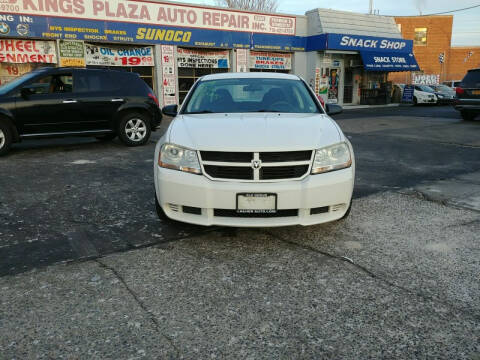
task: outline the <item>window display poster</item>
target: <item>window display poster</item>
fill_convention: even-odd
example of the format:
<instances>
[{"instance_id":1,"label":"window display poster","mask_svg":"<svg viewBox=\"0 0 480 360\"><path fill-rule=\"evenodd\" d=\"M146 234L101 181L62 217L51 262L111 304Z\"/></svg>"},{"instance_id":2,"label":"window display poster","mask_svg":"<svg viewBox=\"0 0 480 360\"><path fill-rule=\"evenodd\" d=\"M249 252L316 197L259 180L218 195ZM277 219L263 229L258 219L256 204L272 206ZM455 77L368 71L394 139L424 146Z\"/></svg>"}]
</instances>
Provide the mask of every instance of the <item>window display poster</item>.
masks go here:
<instances>
[{"instance_id":1,"label":"window display poster","mask_svg":"<svg viewBox=\"0 0 480 360\"><path fill-rule=\"evenodd\" d=\"M30 40L8 39L0 39L0 63L57 63L56 50L55 42L53 41Z\"/></svg>"},{"instance_id":2,"label":"window display poster","mask_svg":"<svg viewBox=\"0 0 480 360\"><path fill-rule=\"evenodd\" d=\"M328 98L327 102L330 103L337 103L338 101L338 95L339 73L339 69L330 69L329 73L328 82Z\"/></svg>"},{"instance_id":3,"label":"window display poster","mask_svg":"<svg viewBox=\"0 0 480 360\"><path fill-rule=\"evenodd\" d=\"M153 47L133 47L111 46L101 46L90 44L85 44L86 60L86 65L115 66L154 66Z\"/></svg>"},{"instance_id":4,"label":"window display poster","mask_svg":"<svg viewBox=\"0 0 480 360\"><path fill-rule=\"evenodd\" d=\"M178 67L183 68L229 68L229 50L211 51L177 48L177 63Z\"/></svg>"},{"instance_id":5,"label":"window display poster","mask_svg":"<svg viewBox=\"0 0 480 360\"><path fill-rule=\"evenodd\" d=\"M245 49L237 49L236 52L236 71L239 72L247 72L248 63L247 62L247 50Z\"/></svg>"},{"instance_id":6,"label":"window display poster","mask_svg":"<svg viewBox=\"0 0 480 360\"><path fill-rule=\"evenodd\" d=\"M162 84L163 106L172 105L177 104L176 93L176 72L175 61L174 46L170 45L161 45L162 71Z\"/></svg>"},{"instance_id":7,"label":"window display poster","mask_svg":"<svg viewBox=\"0 0 480 360\"><path fill-rule=\"evenodd\" d=\"M84 42L76 40L59 40L59 46L60 66L73 67L85 67L86 65L85 59Z\"/></svg>"}]
</instances>

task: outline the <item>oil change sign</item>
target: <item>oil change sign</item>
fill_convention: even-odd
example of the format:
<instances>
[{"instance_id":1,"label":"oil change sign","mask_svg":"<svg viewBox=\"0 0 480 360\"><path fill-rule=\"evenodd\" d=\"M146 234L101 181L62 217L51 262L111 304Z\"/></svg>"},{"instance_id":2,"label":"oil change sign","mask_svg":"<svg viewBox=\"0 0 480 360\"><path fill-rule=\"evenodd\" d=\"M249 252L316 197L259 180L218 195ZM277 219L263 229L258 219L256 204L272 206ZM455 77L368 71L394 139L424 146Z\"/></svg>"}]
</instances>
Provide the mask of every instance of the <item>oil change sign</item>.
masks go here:
<instances>
[{"instance_id":1,"label":"oil change sign","mask_svg":"<svg viewBox=\"0 0 480 360\"><path fill-rule=\"evenodd\" d=\"M217 51L207 51L177 48L177 66L181 68L229 68L229 53L227 50Z\"/></svg>"},{"instance_id":2,"label":"oil change sign","mask_svg":"<svg viewBox=\"0 0 480 360\"><path fill-rule=\"evenodd\" d=\"M154 66L153 47L125 47L101 46L89 44L85 44L86 58L86 64L89 65L114 66Z\"/></svg>"},{"instance_id":3,"label":"oil change sign","mask_svg":"<svg viewBox=\"0 0 480 360\"><path fill-rule=\"evenodd\" d=\"M0 39L0 62L13 63L57 63L55 41L24 40L10 39Z\"/></svg>"},{"instance_id":4,"label":"oil change sign","mask_svg":"<svg viewBox=\"0 0 480 360\"><path fill-rule=\"evenodd\" d=\"M287 53L276 53L260 52L250 51L250 68L257 69L291 70L291 54Z\"/></svg>"}]
</instances>

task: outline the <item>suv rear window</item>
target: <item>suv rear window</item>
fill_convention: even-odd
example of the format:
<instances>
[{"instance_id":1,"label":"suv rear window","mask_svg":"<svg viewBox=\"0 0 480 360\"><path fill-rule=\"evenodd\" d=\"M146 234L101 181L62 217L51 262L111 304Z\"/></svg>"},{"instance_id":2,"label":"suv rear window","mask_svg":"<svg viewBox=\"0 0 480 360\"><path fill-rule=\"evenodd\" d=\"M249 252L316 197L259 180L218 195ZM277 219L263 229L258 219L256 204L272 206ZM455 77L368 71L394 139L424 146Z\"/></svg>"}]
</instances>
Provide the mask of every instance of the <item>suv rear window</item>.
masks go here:
<instances>
[{"instance_id":1,"label":"suv rear window","mask_svg":"<svg viewBox=\"0 0 480 360\"><path fill-rule=\"evenodd\" d=\"M462 81L461 86L461 87L466 88L480 88L480 70L476 70L474 71L469 71L466 75Z\"/></svg>"}]
</instances>

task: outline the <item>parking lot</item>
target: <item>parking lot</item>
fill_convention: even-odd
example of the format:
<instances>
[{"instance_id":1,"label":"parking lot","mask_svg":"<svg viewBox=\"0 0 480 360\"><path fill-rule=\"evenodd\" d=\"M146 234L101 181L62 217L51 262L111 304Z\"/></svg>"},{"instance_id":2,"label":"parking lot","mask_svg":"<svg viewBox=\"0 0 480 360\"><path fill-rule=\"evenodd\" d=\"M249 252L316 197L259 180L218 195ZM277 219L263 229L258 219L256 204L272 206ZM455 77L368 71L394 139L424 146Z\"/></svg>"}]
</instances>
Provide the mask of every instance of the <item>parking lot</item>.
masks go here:
<instances>
[{"instance_id":1,"label":"parking lot","mask_svg":"<svg viewBox=\"0 0 480 360\"><path fill-rule=\"evenodd\" d=\"M147 358L310 358L314 359L417 358L480 359L480 121L466 122L449 105L348 110L335 118L354 146L357 163L356 180L352 212L346 220L317 226L255 229L209 228L160 222L154 210L153 155L155 143L168 124L168 118L146 146L128 149L118 141L100 142L90 137L32 141L14 145L9 155L0 159L0 353L2 358L95 358L124 359Z\"/></svg>"}]
</instances>

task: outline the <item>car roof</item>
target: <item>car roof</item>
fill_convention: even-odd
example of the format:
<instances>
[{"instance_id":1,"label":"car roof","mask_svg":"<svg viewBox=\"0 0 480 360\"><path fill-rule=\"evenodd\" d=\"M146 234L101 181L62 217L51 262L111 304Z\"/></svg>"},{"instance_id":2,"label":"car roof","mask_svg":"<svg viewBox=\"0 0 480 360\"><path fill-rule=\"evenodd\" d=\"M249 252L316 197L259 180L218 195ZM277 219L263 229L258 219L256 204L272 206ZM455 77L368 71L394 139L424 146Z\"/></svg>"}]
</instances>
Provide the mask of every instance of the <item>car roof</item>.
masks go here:
<instances>
[{"instance_id":1,"label":"car roof","mask_svg":"<svg viewBox=\"0 0 480 360\"><path fill-rule=\"evenodd\" d=\"M126 71L117 70L111 69L102 69L94 68L72 67L56 67L46 66L48 67L44 67L38 68L32 71L39 72L45 72L49 71L50 72L74 71L87 71L91 72L96 71L106 72L110 72L126 74L135 74L137 73Z\"/></svg>"},{"instance_id":2,"label":"car roof","mask_svg":"<svg viewBox=\"0 0 480 360\"><path fill-rule=\"evenodd\" d=\"M280 73L262 72L255 72L247 73L243 72L239 73L234 73L228 72L230 73L209 74L211 75L202 76L201 81L213 80L222 79L232 79L247 78L256 79L254 78L263 79L280 79L297 80L301 80L297 75Z\"/></svg>"}]
</instances>

